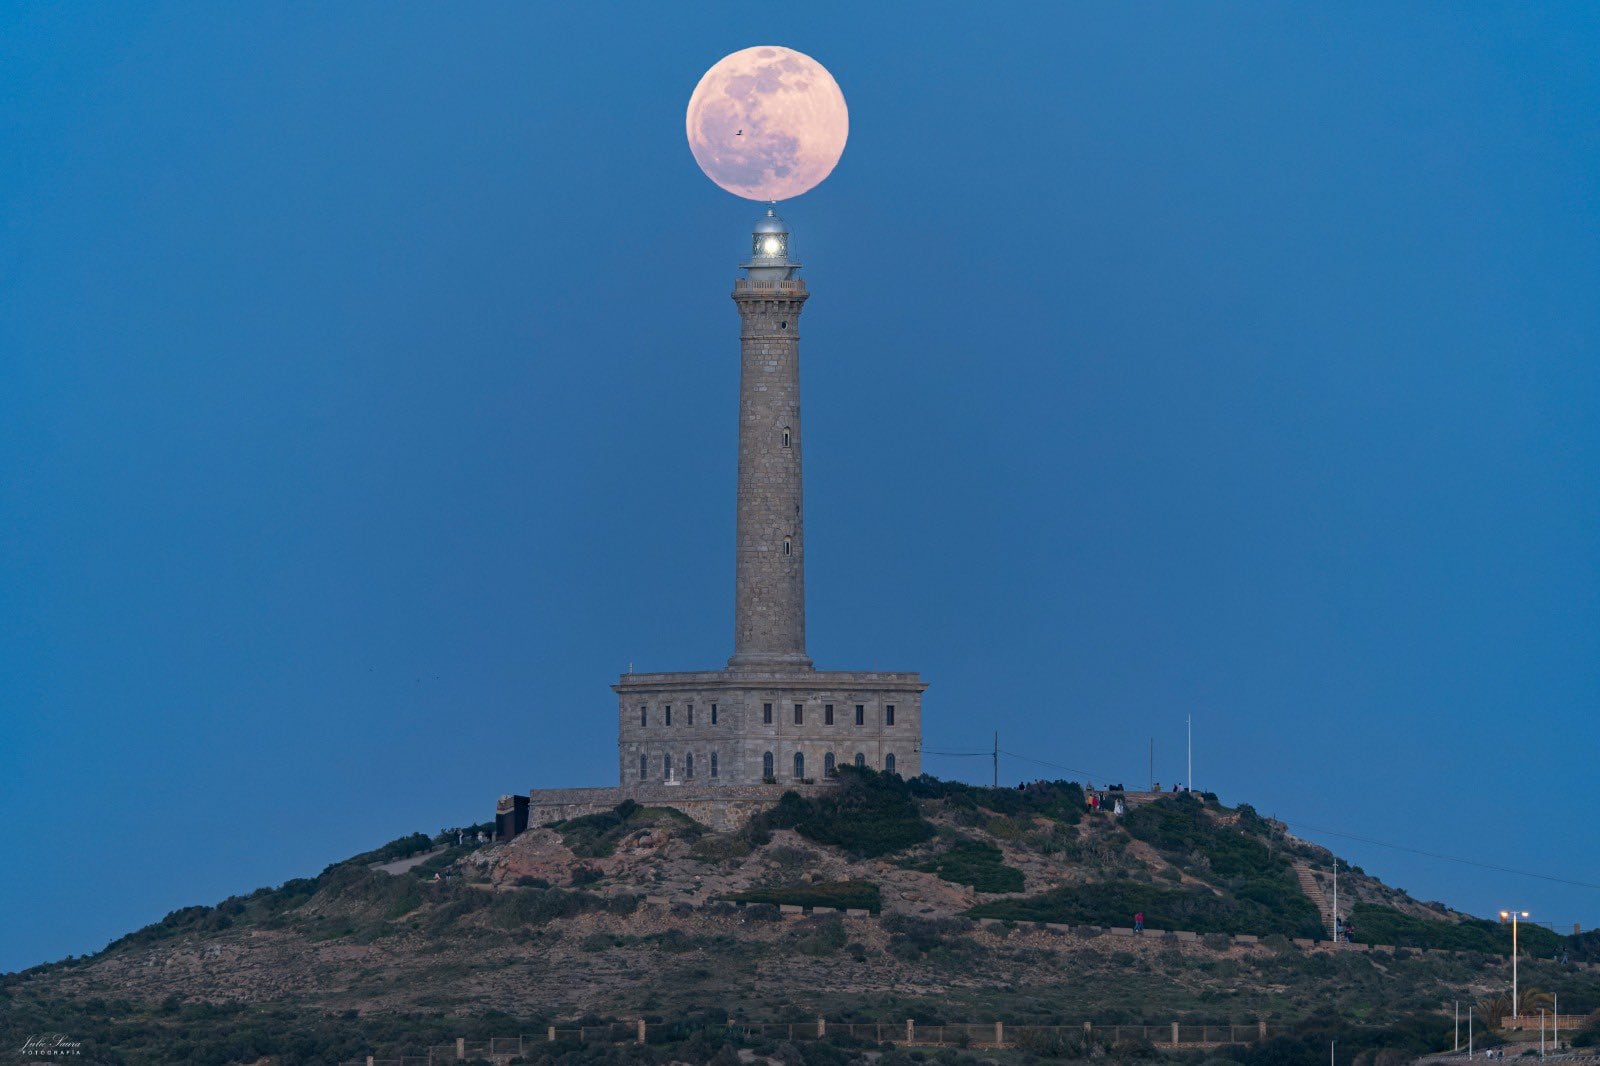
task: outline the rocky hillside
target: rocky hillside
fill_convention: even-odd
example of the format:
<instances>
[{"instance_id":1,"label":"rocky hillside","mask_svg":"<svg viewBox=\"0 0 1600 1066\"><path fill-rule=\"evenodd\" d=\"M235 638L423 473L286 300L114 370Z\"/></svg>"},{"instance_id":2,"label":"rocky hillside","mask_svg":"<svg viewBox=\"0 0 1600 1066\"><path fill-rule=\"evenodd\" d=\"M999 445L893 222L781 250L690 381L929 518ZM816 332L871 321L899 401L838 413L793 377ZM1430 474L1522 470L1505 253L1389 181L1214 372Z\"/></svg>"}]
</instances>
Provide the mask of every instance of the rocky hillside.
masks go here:
<instances>
[{"instance_id":1,"label":"rocky hillside","mask_svg":"<svg viewBox=\"0 0 1600 1066\"><path fill-rule=\"evenodd\" d=\"M1334 858L1245 807L1225 808L1213 796L1168 795L1118 815L1089 811L1077 784L1043 781L1022 789L991 789L847 770L836 795L811 801L792 794L735 833L713 833L674 810L625 804L614 811L534 829L509 842L482 845L417 834L279 887L176 912L88 957L7 976L0 985L0 1042L45 1028L91 1035L108 1061L171 1061L173 1039L185 1041L191 1061L233 1062L278 1053L287 1062L337 1061L375 1046L541 1030L546 1023L583 1018L923 1019L1082 1022L1238 1021L1292 1025L1329 1013L1367 1024L1436 1013L1441 1003L1487 997L1503 984L1504 955L1408 950L1425 947L1500 950L1500 928L1408 897L1351 868L1340 869L1341 910L1348 900L1358 936L1381 931L1404 946L1391 954L1305 948L1294 940L1326 939L1322 917L1295 867L1328 870ZM1524 988L1559 980L1568 1008L1600 1006L1600 978L1581 964L1600 954L1600 942L1524 930L1529 953L1547 960L1562 945L1574 961L1564 969L1531 958L1522 964ZM1141 938L1113 934L1142 910L1148 930ZM1200 934L1180 941L1160 929Z\"/></svg>"}]
</instances>

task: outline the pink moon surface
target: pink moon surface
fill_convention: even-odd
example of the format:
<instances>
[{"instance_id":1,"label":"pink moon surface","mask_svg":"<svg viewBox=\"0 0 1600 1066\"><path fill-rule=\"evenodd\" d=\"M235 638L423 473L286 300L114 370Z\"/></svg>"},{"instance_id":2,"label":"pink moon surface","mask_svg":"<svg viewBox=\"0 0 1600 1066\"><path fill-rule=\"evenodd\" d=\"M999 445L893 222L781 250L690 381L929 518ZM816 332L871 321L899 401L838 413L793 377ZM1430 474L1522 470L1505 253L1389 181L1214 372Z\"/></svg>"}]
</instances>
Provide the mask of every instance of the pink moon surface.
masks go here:
<instances>
[{"instance_id":1,"label":"pink moon surface","mask_svg":"<svg viewBox=\"0 0 1600 1066\"><path fill-rule=\"evenodd\" d=\"M828 70L808 55L780 46L757 46L732 53L719 61L702 77L691 96L686 115L687 139L696 161L708 177L724 190L753 201L785 200L803 194L825 180L840 159L848 136L848 112L842 92Z\"/></svg>"}]
</instances>

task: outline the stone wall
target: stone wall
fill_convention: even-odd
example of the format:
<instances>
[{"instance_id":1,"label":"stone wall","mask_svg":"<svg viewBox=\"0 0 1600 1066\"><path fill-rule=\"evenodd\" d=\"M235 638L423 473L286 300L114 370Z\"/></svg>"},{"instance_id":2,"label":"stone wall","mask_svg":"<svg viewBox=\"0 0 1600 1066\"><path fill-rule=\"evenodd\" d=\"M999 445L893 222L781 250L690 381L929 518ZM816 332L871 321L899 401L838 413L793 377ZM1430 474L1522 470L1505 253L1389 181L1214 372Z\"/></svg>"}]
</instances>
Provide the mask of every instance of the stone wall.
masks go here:
<instances>
[{"instance_id":1,"label":"stone wall","mask_svg":"<svg viewBox=\"0 0 1600 1066\"><path fill-rule=\"evenodd\" d=\"M611 810L627 799L643 805L670 807L717 831L729 831L742 827L751 816L775 805L786 790L812 796L824 794L834 786L826 783L778 785L763 784L711 786L673 785L658 782L653 785L597 788L535 789L530 792L529 824L534 826Z\"/></svg>"},{"instance_id":2,"label":"stone wall","mask_svg":"<svg viewBox=\"0 0 1600 1066\"><path fill-rule=\"evenodd\" d=\"M809 667L805 642L803 502L801 461L799 319L807 293L804 283L795 278L758 287L737 283L733 297L742 319L736 527L735 652L730 664Z\"/></svg>"},{"instance_id":3,"label":"stone wall","mask_svg":"<svg viewBox=\"0 0 1600 1066\"><path fill-rule=\"evenodd\" d=\"M614 687L619 699L619 783L631 786L665 782L714 786L760 784L767 775L766 756L771 753L771 775L780 783L825 779L829 755L839 765L854 763L911 777L920 773L921 695L926 686L915 673L794 670L764 672L718 671L624 675ZM796 774L795 755L801 756L801 772Z\"/></svg>"}]
</instances>

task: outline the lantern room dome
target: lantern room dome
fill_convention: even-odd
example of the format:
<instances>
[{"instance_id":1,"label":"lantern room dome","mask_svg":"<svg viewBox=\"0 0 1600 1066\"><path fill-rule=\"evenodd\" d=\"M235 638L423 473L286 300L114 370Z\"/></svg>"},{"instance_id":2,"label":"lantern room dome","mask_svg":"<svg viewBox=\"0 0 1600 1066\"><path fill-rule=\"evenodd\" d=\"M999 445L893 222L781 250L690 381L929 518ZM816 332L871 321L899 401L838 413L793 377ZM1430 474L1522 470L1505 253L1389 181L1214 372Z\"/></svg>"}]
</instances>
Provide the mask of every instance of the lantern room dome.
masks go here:
<instances>
[{"instance_id":1,"label":"lantern room dome","mask_svg":"<svg viewBox=\"0 0 1600 1066\"><path fill-rule=\"evenodd\" d=\"M740 265L748 272L748 278L755 281L790 280L800 264L790 258L790 232L788 226L773 208L769 207L765 216L753 226L750 260Z\"/></svg>"}]
</instances>

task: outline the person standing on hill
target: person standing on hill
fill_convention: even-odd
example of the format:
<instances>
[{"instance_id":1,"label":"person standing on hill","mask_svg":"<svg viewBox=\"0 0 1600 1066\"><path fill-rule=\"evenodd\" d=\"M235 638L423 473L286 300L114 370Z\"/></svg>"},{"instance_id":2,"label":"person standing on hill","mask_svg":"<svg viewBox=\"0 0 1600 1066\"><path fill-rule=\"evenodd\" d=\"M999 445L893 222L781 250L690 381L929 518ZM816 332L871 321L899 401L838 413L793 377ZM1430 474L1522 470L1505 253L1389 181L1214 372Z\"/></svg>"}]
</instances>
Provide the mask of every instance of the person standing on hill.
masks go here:
<instances>
[{"instance_id":1,"label":"person standing on hill","mask_svg":"<svg viewBox=\"0 0 1600 1066\"><path fill-rule=\"evenodd\" d=\"M1144 916L1142 911L1134 914L1134 927L1136 933L1141 933L1144 925Z\"/></svg>"}]
</instances>

